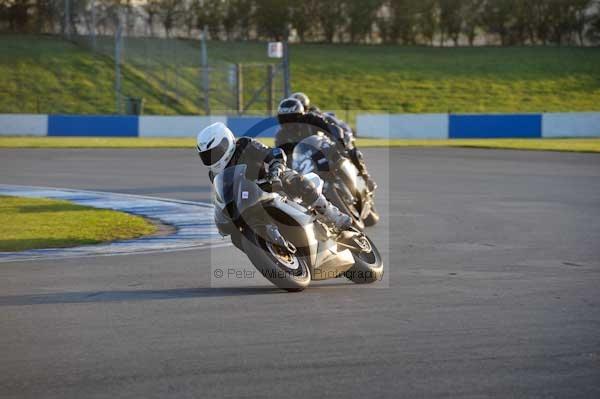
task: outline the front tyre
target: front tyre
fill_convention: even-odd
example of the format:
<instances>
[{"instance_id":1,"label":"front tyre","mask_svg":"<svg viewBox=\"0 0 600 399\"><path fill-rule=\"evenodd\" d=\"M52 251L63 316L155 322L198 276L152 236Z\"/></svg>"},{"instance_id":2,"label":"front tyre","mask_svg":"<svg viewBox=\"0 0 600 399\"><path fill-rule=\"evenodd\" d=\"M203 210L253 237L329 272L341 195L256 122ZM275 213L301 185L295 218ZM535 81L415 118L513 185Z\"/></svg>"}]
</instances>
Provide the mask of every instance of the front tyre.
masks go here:
<instances>
[{"instance_id":1,"label":"front tyre","mask_svg":"<svg viewBox=\"0 0 600 399\"><path fill-rule=\"evenodd\" d=\"M307 288L311 280L311 276L307 260L297 252L293 254L286 249L267 241L263 238L264 234L258 234L252 231L249 231L242 236L242 246L244 251L252 263L261 274L279 288L291 292L298 292Z\"/></svg>"},{"instance_id":2,"label":"front tyre","mask_svg":"<svg viewBox=\"0 0 600 399\"><path fill-rule=\"evenodd\" d=\"M344 273L345 277L357 284L370 284L382 279L384 271L382 259L378 250L369 237L365 236L363 237L369 242L371 249L369 252L364 252L357 249L355 250L351 250L355 263L348 271Z\"/></svg>"}]
</instances>

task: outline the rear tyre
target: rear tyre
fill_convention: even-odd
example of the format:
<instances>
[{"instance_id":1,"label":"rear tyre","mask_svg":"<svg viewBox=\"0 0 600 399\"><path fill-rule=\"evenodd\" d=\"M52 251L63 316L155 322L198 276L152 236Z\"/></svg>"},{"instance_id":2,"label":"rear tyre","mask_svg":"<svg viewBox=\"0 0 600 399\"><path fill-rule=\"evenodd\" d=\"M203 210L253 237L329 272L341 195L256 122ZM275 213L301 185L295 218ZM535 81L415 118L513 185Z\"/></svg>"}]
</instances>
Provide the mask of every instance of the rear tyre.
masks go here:
<instances>
[{"instance_id":1,"label":"rear tyre","mask_svg":"<svg viewBox=\"0 0 600 399\"><path fill-rule=\"evenodd\" d=\"M371 247L371 251L367 253L358 250L352 251L355 263L349 270L344 273L345 277L357 284L370 284L380 280L383 276L384 271L383 268L383 263L379 252L372 241L367 237L365 236Z\"/></svg>"},{"instance_id":2,"label":"rear tyre","mask_svg":"<svg viewBox=\"0 0 600 399\"><path fill-rule=\"evenodd\" d=\"M254 232L249 232L242 236L242 246L244 251L252 263L261 274L279 288L291 292L298 292L307 288L311 280L311 275L306 258L298 253L292 254L283 247L279 247L267 241L263 238L264 234L257 234Z\"/></svg>"}]
</instances>

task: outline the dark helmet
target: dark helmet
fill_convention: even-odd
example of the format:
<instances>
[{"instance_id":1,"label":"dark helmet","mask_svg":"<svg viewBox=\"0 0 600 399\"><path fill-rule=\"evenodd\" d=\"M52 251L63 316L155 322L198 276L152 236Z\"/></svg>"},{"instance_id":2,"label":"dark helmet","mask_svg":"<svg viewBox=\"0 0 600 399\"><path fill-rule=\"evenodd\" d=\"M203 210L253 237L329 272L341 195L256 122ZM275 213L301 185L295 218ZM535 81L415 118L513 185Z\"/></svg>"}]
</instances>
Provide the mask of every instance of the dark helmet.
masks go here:
<instances>
[{"instance_id":1,"label":"dark helmet","mask_svg":"<svg viewBox=\"0 0 600 399\"><path fill-rule=\"evenodd\" d=\"M310 101L309 97L305 94L301 92L296 92L289 97L292 98L296 99L301 102L305 110L308 110L310 106Z\"/></svg>"},{"instance_id":2,"label":"dark helmet","mask_svg":"<svg viewBox=\"0 0 600 399\"><path fill-rule=\"evenodd\" d=\"M280 103L278 107L278 117L284 117L305 114L305 108L299 100L292 98L287 98Z\"/></svg>"}]
</instances>

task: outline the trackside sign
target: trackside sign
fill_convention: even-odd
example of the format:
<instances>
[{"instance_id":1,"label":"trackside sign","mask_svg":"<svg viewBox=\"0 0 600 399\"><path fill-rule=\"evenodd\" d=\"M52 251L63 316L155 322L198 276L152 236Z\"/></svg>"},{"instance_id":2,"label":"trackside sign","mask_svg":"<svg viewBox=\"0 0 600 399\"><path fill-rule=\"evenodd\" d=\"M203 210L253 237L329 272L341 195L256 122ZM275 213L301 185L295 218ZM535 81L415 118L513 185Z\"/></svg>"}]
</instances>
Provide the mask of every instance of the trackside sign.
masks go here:
<instances>
[{"instance_id":1,"label":"trackside sign","mask_svg":"<svg viewBox=\"0 0 600 399\"><path fill-rule=\"evenodd\" d=\"M283 43L281 42L269 42L268 45L268 57L273 58L283 58Z\"/></svg>"}]
</instances>

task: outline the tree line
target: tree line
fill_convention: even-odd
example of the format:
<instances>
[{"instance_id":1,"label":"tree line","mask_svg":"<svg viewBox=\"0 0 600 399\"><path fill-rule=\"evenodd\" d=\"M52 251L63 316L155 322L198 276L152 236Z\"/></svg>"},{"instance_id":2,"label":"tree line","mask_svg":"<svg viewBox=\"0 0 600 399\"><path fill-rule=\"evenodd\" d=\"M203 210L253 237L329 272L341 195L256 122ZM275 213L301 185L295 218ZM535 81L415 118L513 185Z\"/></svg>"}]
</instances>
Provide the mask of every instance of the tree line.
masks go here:
<instances>
[{"instance_id":1,"label":"tree line","mask_svg":"<svg viewBox=\"0 0 600 399\"><path fill-rule=\"evenodd\" d=\"M125 27L126 34L160 36L198 37L198 31L207 28L213 40L275 40L287 37L299 42L379 43L413 45L472 45L481 44L518 45L537 44L580 45L600 43L600 0L148 0L144 1L122 0L0 0L0 30L7 32L22 32L84 34L88 33L111 34L119 23Z\"/></svg>"}]
</instances>

